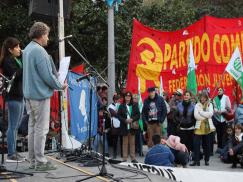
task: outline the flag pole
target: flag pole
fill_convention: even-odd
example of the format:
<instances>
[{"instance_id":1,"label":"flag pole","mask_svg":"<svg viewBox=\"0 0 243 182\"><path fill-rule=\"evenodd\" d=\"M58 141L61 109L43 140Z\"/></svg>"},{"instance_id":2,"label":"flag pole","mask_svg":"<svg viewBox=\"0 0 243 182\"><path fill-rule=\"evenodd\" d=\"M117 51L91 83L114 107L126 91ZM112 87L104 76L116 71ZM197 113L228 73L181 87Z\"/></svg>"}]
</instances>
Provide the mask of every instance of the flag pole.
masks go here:
<instances>
[{"instance_id":1,"label":"flag pole","mask_svg":"<svg viewBox=\"0 0 243 182\"><path fill-rule=\"evenodd\" d=\"M238 81L234 80L236 88L236 103L238 108L239 102L239 95L238 97L239 93L238 87L239 87L237 82ZM242 97L242 96L241 95L241 97Z\"/></svg>"},{"instance_id":2,"label":"flag pole","mask_svg":"<svg viewBox=\"0 0 243 182\"><path fill-rule=\"evenodd\" d=\"M160 76L160 96L164 95L163 94L163 89L164 91L163 87L163 83L162 76Z\"/></svg>"},{"instance_id":3,"label":"flag pole","mask_svg":"<svg viewBox=\"0 0 243 182\"><path fill-rule=\"evenodd\" d=\"M214 98L215 94L216 91L218 87L221 83L223 79L223 77L226 72L226 70L224 70L223 74L222 72L222 77L221 78L216 84L215 88L211 97L212 98Z\"/></svg>"}]
</instances>

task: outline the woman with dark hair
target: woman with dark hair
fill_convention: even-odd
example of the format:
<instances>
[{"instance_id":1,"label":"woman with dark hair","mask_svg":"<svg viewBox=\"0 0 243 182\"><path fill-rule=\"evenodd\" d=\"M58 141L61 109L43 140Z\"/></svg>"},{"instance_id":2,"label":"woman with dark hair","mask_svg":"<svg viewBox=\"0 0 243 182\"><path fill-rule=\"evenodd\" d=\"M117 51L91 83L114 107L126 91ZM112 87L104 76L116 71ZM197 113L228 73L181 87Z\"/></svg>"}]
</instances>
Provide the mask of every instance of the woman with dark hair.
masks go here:
<instances>
[{"instance_id":1,"label":"woman with dark hair","mask_svg":"<svg viewBox=\"0 0 243 182\"><path fill-rule=\"evenodd\" d=\"M128 146L129 144L129 149L131 160L131 162L136 163L137 161L135 157L135 136L136 130L137 130L135 125L138 125L138 121L140 118L140 114L139 109L137 104L133 104L132 93L130 92L126 92L124 95L124 101L120 106L118 110L118 119L119 119L121 123L120 127L121 131L121 135L123 136L123 160L126 161L128 157Z\"/></svg>"},{"instance_id":2,"label":"woman with dark hair","mask_svg":"<svg viewBox=\"0 0 243 182\"><path fill-rule=\"evenodd\" d=\"M8 153L7 157L6 162L20 162L24 161L24 157L23 157L16 153L17 132L22 120L24 109L24 103L22 87L22 60L19 58L21 54L21 50L19 45L20 41L13 37L8 37L3 43L1 51L0 64L3 70L3 74L10 80L15 75L13 83L9 91L4 95L6 103L8 107L8 120L7 139L7 143Z\"/></svg>"},{"instance_id":3,"label":"woman with dark hair","mask_svg":"<svg viewBox=\"0 0 243 182\"><path fill-rule=\"evenodd\" d=\"M178 133L181 139L181 143L185 144L189 152L192 152L193 146L193 139L192 141L193 135L195 122L194 113L194 109L195 105L191 102L191 96L192 96L191 92L187 91L186 91L183 96L183 101L178 104L177 107L176 121L177 121L179 128L179 133Z\"/></svg>"},{"instance_id":4,"label":"woman with dark hair","mask_svg":"<svg viewBox=\"0 0 243 182\"><path fill-rule=\"evenodd\" d=\"M194 114L196 121L194 135L194 145L193 149L194 153L194 162L190 165L192 166L196 166L194 165L200 166L200 148L202 142L203 144L204 155L205 165L208 166L209 165L210 151L210 135L214 130L215 132L215 127L213 124L212 118L213 114L213 106L211 102L210 104L210 100L207 92L202 92L199 96L199 101L196 105L194 110Z\"/></svg>"}]
</instances>

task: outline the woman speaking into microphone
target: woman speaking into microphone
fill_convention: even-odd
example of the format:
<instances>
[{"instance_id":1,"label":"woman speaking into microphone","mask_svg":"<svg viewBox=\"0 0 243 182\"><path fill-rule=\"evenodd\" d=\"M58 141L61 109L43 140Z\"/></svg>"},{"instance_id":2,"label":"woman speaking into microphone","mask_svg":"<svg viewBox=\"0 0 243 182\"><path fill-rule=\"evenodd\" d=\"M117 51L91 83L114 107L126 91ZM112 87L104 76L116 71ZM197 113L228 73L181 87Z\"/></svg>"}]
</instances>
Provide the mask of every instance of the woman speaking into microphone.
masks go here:
<instances>
[{"instance_id":1,"label":"woman speaking into microphone","mask_svg":"<svg viewBox=\"0 0 243 182\"><path fill-rule=\"evenodd\" d=\"M21 54L20 44L19 40L13 37L9 37L3 42L2 46L0 60L0 64L3 71L3 75L9 79L8 86L6 90L6 94L3 96L5 100L8 107L8 120L7 139L7 143L8 153L6 162L20 162L24 161L24 157L23 157L16 153L16 148L17 132L22 120L24 109L24 104L22 86L22 62L19 58Z\"/></svg>"}]
</instances>

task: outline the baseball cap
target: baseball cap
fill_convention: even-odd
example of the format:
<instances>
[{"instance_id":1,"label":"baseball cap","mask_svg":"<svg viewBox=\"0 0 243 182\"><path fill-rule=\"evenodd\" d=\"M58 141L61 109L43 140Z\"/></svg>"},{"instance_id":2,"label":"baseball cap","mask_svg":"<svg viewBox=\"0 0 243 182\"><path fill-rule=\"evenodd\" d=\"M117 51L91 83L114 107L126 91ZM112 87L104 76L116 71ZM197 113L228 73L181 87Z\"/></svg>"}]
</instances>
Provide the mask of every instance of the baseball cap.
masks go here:
<instances>
[{"instance_id":1,"label":"baseball cap","mask_svg":"<svg viewBox=\"0 0 243 182\"><path fill-rule=\"evenodd\" d=\"M150 87L146 90L149 92L151 92L155 91L155 87Z\"/></svg>"}]
</instances>

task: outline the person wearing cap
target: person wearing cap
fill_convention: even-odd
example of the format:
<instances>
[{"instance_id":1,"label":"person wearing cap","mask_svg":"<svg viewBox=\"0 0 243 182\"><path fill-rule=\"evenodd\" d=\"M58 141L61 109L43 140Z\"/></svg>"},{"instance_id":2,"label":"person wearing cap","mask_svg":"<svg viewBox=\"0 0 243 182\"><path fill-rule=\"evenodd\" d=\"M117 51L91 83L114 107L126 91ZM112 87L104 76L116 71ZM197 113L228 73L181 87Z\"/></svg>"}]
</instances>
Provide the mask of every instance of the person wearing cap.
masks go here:
<instances>
[{"instance_id":1,"label":"person wearing cap","mask_svg":"<svg viewBox=\"0 0 243 182\"><path fill-rule=\"evenodd\" d=\"M167 134L168 136L173 135L178 135L177 129L178 125L178 124L175 119L175 118L177 111L177 106L181 101L182 103L183 90L181 89L177 89L173 94L173 96L170 101L169 103L170 111L167 116L167 124L168 122L167 129Z\"/></svg>"},{"instance_id":2,"label":"person wearing cap","mask_svg":"<svg viewBox=\"0 0 243 182\"><path fill-rule=\"evenodd\" d=\"M224 134L226 127L226 120L223 116L223 113L227 112L227 108L231 108L231 104L230 100L228 96L224 94L224 89L221 87L219 87L218 90L218 95L213 99L214 109L214 118L216 125L215 124L216 128L217 138L218 148L222 149L222 138Z\"/></svg>"},{"instance_id":3,"label":"person wearing cap","mask_svg":"<svg viewBox=\"0 0 243 182\"><path fill-rule=\"evenodd\" d=\"M157 94L156 95L155 87L149 87L148 90L149 96L145 99L144 104L142 111L142 117L143 121L146 125L147 126L148 142L147 144L149 148L151 148L153 144L152 141L152 135L157 134L161 136L162 134L161 129L161 125L164 121L167 114L166 104L165 103L163 97L162 97Z\"/></svg>"}]
</instances>

